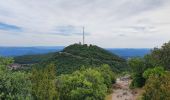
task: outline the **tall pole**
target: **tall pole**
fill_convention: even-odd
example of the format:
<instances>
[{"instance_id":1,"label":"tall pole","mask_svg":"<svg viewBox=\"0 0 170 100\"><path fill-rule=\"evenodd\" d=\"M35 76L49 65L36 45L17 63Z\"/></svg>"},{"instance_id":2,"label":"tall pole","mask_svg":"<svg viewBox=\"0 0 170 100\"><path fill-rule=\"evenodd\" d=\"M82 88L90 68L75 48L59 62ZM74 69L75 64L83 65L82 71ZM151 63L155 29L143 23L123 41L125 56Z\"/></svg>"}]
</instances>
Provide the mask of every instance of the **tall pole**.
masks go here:
<instances>
[{"instance_id":1,"label":"tall pole","mask_svg":"<svg viewBox=\"0 0 170 100\"><path fill-rule=\"evenodd\" d=\"M85 43L85 37L84 34L85 36L84 31L84 25L83 27L83 46Z\"/></svg>"}]
</instances>

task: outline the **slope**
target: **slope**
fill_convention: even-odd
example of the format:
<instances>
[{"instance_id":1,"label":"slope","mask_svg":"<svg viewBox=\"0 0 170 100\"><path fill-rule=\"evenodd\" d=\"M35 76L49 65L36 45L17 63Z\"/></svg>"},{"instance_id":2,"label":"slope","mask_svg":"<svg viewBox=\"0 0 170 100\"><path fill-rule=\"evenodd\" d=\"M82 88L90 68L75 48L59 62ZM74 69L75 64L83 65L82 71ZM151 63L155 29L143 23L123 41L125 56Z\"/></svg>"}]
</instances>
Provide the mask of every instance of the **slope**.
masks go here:
<instances>
[{"instance_id":1,"label":"slope","mask_svg":"<svg viewBox=\"0 0 170 100\"><path fill-rule=\"evenodd\" d=\"M40 65L40 67L42 67L51 63L53 63L56 65L58 74L62 74L71 73L82 68L83 67L94 67L99 66L103 64L107 64L110 65L113 71L118 72L123 71L127 69L126 62L124 59L103 49L97 46L91 45L90 46L86 45L74 44L67 47L62 51L48 54L40 55L33 55L16 57L15 60L18 63L39 63L36 65Z\"/></svg>"}]
</instances>

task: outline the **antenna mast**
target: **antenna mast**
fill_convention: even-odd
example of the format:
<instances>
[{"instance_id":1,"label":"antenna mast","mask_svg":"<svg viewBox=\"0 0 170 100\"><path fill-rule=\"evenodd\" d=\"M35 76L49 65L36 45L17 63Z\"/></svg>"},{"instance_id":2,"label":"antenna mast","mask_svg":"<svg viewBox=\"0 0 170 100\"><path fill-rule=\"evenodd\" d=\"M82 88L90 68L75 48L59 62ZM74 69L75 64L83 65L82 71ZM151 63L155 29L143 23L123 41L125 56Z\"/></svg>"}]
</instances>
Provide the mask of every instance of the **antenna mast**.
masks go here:
<instances>
[{"instance_id":1,"label":"antenna mast","mask_svg":"<svg viewBox=\"0 0 170 100\"><path fill-rule=\"evenodd\" d=\"M83 46L85 43L85 36L84 29L84 25L83 27Z\"/></svg>"}]
</instances>

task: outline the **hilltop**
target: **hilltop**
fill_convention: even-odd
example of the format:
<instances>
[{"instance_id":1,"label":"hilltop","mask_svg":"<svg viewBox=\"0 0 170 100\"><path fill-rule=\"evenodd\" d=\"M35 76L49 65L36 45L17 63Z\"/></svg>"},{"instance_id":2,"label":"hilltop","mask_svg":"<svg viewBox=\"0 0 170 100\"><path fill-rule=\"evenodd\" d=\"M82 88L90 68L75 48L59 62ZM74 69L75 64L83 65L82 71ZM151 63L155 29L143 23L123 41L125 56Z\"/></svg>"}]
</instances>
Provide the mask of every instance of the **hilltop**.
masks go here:
<instances>
[{"instance_id":1,"label":"hilltop","mask_svg":"<svg viewBox=\"0 0 170 100\"><path fill-rule=\"evenodd\" d=\"M107 64L110 65L113 71L118 72L128 69L127 68L125 59L122 58L104 49L94 45L87 45L73 44L63 49L62 51L58 52L45 54L37 55L30 55L15 57L15 62L18 63L24 64L27 63L27 64L37 63L42 66L43 65L48 65L49 63L53 63L56 65L57 69L57 73L61 74L70 73L74 72L75 70L80 69L84 66L90 66L94 67L99 66L103 64Z\"/></svg>"}]
</instances>

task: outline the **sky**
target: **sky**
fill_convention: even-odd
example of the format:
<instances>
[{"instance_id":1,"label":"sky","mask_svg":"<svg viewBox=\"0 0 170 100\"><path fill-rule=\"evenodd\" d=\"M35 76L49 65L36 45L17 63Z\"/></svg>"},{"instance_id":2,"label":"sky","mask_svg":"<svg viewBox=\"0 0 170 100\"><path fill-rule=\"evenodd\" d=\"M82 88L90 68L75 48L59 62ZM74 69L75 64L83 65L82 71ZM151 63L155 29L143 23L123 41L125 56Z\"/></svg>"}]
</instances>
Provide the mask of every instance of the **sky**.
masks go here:
<instances>
[{"instance_id":1,"label":"sky","mask_svg":"<svg viewBox=\"0 0 170 100\"><path fill-rule=\"evenodd\" d=\"M90 44L94 44L102 47L109 48L147 48L160 47L164 43L170 41L170 0L0 0L0 46L66 46L75 43L82 42L82 27L85 27L85 43Z\"/></svg>"}]
</instances>

